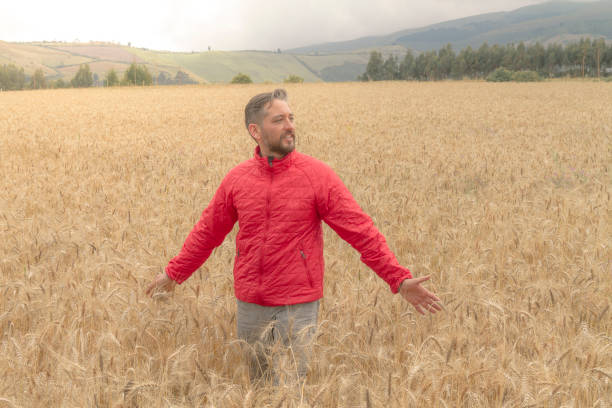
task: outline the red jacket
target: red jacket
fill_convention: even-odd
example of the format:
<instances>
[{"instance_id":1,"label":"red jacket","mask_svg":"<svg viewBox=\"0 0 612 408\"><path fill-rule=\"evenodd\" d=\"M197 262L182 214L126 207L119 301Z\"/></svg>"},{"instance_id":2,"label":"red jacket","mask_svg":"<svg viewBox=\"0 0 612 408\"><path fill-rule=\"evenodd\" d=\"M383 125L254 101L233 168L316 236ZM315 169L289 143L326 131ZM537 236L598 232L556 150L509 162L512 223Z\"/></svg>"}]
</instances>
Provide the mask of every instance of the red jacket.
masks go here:
<instances>
[{"instance_id":1,"label":"red jacket","mask_svg":"<svg viewBox=\"0 0 612 408\"><path fill-rule=\"evenodd\" d=\"M180 253L170 261L166 269L167 276L181 284L210 256L213 249L221 244L236 222L239 222L234 269L235 296L242 301L267 306L286 305L313 301L323 297L323 275L324 269L322 219L361 254L361 260L389 284L392 292L396 293L402 280L411 277L410 271L400 265L388 247L382 234L377 230L369 216L364 213L340 179L330 167L311 157L295 151L282 158L268 163L267 158L260 156L258 147L255 156L232 169L223 180L212 200L187 238Z\"/></svg>"}]
</instances>

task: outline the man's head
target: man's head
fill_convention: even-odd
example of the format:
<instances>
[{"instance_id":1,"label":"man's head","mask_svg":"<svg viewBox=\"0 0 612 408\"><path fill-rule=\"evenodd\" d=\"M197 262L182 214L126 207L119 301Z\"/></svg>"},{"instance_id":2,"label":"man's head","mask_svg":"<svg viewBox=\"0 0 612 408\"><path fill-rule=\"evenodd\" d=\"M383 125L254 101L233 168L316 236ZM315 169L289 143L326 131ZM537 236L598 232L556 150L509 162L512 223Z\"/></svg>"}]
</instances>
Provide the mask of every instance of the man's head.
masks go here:
<instances>
[{"instance_id":1,"label":"man's head","mask_svg":"<svg viewBox=\"0 0 612 408\"><path fill-rule=\"evenodd\" d=\"M245 124L249 133L257 143L263 156L272 156L277 158L281 158L295 149L295 134L294 117L287 102L287 92L283 89L277 89L272 92L259 94L253 97L248 103L245 108Z\"/></svg>"}]
</instances>

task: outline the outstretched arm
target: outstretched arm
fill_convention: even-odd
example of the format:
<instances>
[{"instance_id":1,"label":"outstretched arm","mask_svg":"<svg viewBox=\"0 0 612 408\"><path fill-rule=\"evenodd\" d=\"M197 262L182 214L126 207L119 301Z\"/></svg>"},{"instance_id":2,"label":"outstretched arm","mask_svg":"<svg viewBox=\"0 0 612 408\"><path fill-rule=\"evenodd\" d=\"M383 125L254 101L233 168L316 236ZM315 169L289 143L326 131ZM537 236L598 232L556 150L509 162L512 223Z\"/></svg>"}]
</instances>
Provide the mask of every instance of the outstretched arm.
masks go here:
<instances>
[{"instance_id":1,"label":"outstretched arm","mask_svg":"<svg viewBox=\"0 0 612 408\"><path fill-rule=\"evenodd\" d=\"M146 290L147 295L152 294L155 289L173 290L175 284L184 281L207 260L214 248L220 245L231 230L237 219L237 215L226 177L216 192L208 207L204 210L200 219L189 234L179 254L172 259L166 267L165 271L156 276Z\"/></svg>"},{"instance_id":2,"label":"outstretched arm","mask_svg":"<svg viewBox=\"0 0 612 408\"><path fill-rule=\"evenodd\" d=\"M346 241L361 253L361 260L373 270L384 280L388 283L392 292L401 294L404 299L414 306L417 311L422 314L426 311L434 313L442 308L436 303L439 299L434 294L423 287L421 283L429 279L429 276L417 278L413 278L408 268L401 266L388 246L384 237L374 225L372 220L359 206L349 191L336 174L331 170L323 181L323 186L319 192L318 210L323 220Z\"/></svg>"}]
</instances>

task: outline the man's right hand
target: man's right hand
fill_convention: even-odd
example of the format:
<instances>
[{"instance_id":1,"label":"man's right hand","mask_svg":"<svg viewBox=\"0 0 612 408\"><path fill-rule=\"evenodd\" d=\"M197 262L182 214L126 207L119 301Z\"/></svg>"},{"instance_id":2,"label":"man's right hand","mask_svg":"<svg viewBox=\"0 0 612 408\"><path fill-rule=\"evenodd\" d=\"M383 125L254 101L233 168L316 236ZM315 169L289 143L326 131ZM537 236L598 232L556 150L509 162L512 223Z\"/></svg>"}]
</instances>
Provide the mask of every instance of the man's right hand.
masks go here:
<instances>
[{"instance_id":1,"label":"man's right hand","mask_svg":"<svg viewBox=\"0 0 612 408\"><path fill-rule=\"evenodd\" d=\"M176 282L169 277L165 272L161 272L163 273L158 274L154 279L148 286L145 293L149 296L151 296L156 292L162 291L165 292L169 292L173 291L176 284Z\"/></svg>"}]
</instances>

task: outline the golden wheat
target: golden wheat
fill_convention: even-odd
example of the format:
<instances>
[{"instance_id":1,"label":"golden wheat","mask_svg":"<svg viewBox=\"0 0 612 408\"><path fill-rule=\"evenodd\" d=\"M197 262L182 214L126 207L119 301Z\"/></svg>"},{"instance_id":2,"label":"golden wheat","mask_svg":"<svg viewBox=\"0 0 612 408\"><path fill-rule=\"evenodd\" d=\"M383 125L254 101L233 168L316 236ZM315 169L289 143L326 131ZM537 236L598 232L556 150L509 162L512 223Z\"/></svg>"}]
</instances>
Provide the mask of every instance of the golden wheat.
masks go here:
<instances>
[{"instance_id":1,"label":"golden wheat","mask_svg":"<svg viewBox=\"0 0 612 408\"><path fill-rule=\"evenodd\" d=\"M612 334L610 303L612 296L610 201L612 150L612 85L603 83L561 82L531 84L447 83L395 83L286 85L297 120L299 150L331 164L384 234L401 262L418 275L432 274L431 288L444 300L444 313L420 317L359 261L358 254L326 228L326 285L311 370L303 388L284 382L277 386L251 387L235 329L235 303L232 286L234 231L195 275L168 297L146 298L142 289L175 255L223 176L234 165L251 156L254 146L243 127L243 107L249 97L274 85L72 90L0 93L0 406L245 406L365 406L370 407L611 406Z\"/></svg>"}]
</instances>

